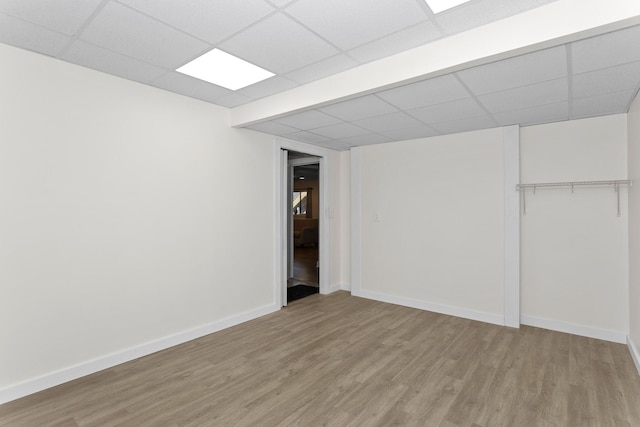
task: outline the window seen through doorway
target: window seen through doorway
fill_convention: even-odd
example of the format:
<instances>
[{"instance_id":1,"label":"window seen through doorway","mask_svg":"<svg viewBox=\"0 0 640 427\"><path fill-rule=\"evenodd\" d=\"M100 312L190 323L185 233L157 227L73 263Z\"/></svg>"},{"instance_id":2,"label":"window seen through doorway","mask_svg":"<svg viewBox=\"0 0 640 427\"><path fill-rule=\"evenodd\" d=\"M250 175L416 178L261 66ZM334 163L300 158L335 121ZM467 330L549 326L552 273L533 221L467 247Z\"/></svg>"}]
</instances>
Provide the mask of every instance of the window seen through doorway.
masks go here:
<instances>
[{"instance_id":1,"label":"window seen through doorway","mask_svg":"<svg viewBox=\"0 0 640 427\"><path fill-rule=\"evenodd\" d=\"M307 215L307 209L308 191L293 191L293 215Z\"/></svg>"}]
</instances>

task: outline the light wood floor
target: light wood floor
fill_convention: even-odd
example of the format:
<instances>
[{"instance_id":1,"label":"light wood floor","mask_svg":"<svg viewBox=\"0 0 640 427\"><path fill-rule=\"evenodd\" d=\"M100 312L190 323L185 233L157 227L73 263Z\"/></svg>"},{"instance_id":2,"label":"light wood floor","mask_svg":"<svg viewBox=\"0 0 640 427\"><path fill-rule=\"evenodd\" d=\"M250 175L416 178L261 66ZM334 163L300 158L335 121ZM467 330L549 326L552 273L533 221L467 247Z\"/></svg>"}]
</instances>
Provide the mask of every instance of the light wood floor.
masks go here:
<instances>
[{"instance_id":1,"label":"light wood floor","mask_svg":"<svg viewBox=\"0 0 640 427\"><path fill-rule=\"evenodd\" d=\"M21 426L147 426L291 426L393 426L640 426L640 380L626 346L528 327L517 330L356 298L343 291L328 296L316 295L295 302L279 312L10 403L0 407L0 425Z\"/></svg>"}]
</instances>

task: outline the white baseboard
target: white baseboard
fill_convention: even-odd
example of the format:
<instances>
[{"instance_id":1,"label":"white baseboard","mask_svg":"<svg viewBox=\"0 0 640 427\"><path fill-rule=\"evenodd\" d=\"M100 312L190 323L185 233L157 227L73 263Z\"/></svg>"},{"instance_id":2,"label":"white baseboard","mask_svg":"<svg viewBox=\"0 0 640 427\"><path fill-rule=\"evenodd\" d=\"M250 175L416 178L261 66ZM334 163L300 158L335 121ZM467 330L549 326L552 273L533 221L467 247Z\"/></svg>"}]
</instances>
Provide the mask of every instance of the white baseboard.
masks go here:
<instances>
[{"instance_id":1,"label":"white baseboard","mask_svg":"<svg viewBox=\"0 0 640 427\"><path fill-rule=\"evenodd\" d=\"M328 294L334 293L335 292L341 290L341 285L339 284L331 284L327 293Z\"/></svg>"},{"instance_id":2,"label":"white baseboard","mask_svg":"<svg viewBox=\"0 0 640 427\"><path fill-rule=\"evenodd\" d=\"M580 325L573 324L560 321L537 317L535 316L521 315L521 324L550 330L607 341L625 344L627 339L626 333Z\"/></svg>"},{"instance_id":3,"label":"white baseboard","mask_svg":"<svg viewBox=\"0 0 640 427\"><path fill-rule=\"evenodd\" d=\"M328 294L338 291L343 290L349 291L350 289L350 285L346 284L338 283L334 283L336 284L332 284L329 289Z\"/></svg>"},{"instance_id":4,"label":"white baseboard","mask_svg":"<svg viewBox=\"0 0 640 427\"><path fill-rule=\"evenodd\" d=\"M627 345L631 354L633 360L639 375L640 375L640 351L638 347L634 344L630 336L627 336Z\"/></svg>"},{"instance_id":5,"label":"white baseboard","mask_svg":"<svg viewBox=\"0 0 640 427\"><path fill-rule=\"evenodd\" d=\"M361 290L353 295L374 300L438 313L488 323L500 325L504 325L504 317L501 315L476 311L463 308L444 305L432 303L425 301L402 297L393 296L365 290Z\"/></svg>"},{"instance_id":6,"label":"white baseboard","mask_svg":"<svg viewBox=\"0 0 640 427\"><path fill-rule=\"evenodd\" d=\"M7 387L0 390L0 405L20 398L85 376L168 348L184 343L274 312L281 309L275 305L270 305L261 308L223 319L189 330L136 346L131 348L94 359Z\"/></svg>"}]
</instances>

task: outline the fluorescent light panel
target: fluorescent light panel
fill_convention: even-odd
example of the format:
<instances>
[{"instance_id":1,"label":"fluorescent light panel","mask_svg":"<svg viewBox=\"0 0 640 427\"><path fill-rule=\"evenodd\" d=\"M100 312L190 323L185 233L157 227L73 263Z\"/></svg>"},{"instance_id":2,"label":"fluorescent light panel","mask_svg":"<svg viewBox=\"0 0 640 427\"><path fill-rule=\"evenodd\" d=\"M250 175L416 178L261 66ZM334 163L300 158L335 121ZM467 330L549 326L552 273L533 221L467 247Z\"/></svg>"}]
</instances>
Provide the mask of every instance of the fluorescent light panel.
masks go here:
<instances>
[{"instance_id":1,"label":"fluorescent light panel","mask_svg":"<svg viewBox=\"0 0 640 427\"><path fill-rule=\"evenodd\" d=\"M275 74L223 51L218 49L214 49L199 57L179 68L176 71L226 88L234 91L274 76Z\"/></svg>"},{"instance_id":2,"label":"fluorescent light panel","mask_svg":"<svg viewBox=\"0 0 640 427\"><path fill-rule=\"evenodd\" d=\"M433 12L435 14L439 13L457 6L470 1L471 0L425 0L426 2Z\"/></svg>"}]
</instances>

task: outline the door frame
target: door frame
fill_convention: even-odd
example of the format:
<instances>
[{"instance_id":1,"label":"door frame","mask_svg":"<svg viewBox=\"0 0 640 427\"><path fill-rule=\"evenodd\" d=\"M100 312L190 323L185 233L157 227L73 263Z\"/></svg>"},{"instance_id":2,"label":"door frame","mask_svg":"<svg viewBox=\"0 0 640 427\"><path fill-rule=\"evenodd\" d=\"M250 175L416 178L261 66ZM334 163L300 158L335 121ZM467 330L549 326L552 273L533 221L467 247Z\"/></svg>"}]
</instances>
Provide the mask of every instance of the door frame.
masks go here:
<instances>
[{"instance_id":1,"label":"door frame","mask_svg":"<svg viewBox=\"0 0 640 427\"><path fill-rule=\"evenodd\" d=\"M276 138L274 146L274 199L275 203L274 228L275 255L274 266L274 292L277 306L282 307L286 305L286 294L288 270L288 249L289 237L287 231L288 215L290 211L285 200L288 200L287 193L289 174L289 164L282 159L286 157L282 154L283 150L300 152L318 157L319 169L319 254L319 294L328 294L330 290L330 284L329 276L331 268L330 251L330 216L331 210L330 199L330 156L331 150L294 141Z\"/></svg>"},{"instance_id":2,"label":"door frame","mask_svg":"<svg viewBox=\"0 0 640 427\"><path fill-rule=\"evenodd\" d=\"M309 157L294 159L288 159L288 163L289 167L287 168L289 175L286 180L289 186L288 191L289 193L287 202L287 206L292 206L292 200L291 196L295 188L294 177L295 167L319 164L321 160L316 156L309 155ZM287 279L293 276L294 265L293 267L295 247L294 249L293 222L293 216L289 211L287 218L287 258L288 260ZM318 215L319 217L322 207L321 201L319 198L319 206ZM322 184L319 177L318 180L318 186L321 192ZM288 152L290 150L282 150ZM318 248L320 247L318 241Z\"/></svg>"}]
</instances>

